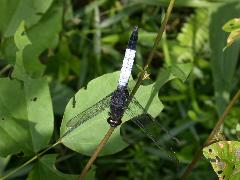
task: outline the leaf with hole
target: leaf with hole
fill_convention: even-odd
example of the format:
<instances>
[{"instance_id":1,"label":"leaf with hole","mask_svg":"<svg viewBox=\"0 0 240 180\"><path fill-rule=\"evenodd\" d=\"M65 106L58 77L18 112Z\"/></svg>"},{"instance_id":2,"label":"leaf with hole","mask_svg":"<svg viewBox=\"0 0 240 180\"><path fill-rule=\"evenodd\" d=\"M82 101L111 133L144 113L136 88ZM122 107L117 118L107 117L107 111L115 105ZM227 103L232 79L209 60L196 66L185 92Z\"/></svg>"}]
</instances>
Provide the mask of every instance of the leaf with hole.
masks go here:
<instances>
[{"instance_id":1,"label":"leaf with hole","mask_svg":"<svg viewBox=\"0 0 240 180\"><path fill-rule=\"evenodd\" d=\"M208 146L203 149L203 153L205 157L209 160L212 165L213 168L219 178L220 179L239 180L240 176L240 142L236 141L219 141Z\"/></svg>"},{"instance_id":2,"label":"leaf with hole","mask_svg":"<svg viewBox=\"0 0 240 180\"><path fill-rule=\"evenodd\" d=\"M75 95L69 102L66 108L61 126L61 136L68 132L69 130L66 125L69 120L76 115L90 107L115 90L119 76L119 72L114 73L106 74L93 80L88 84L87 89L80 89ZM91 155L94 150L107 131L110 125L106 121L108 117L108 111L106 110L101 113L72 131L68 134L61 140L64 145L76 151L87 155ZM168 81L175 78L186 79L191 70L191 64L180 64L168 68L162 71L161 75L159 79L156 83L151 84L147 86L141 86L137 92L135 97L151 116L156 117L160 113L163 108L162 104L158 98L158 92L162 85ZM102 153L104 155L113 154L120 151L129 145L125 142L124 142L120 135L120 129L118 126L115 130L109 141L107 143ZM130 119L130 116L124 115L123 122L124 122ZM133 84L133 81L130 81L129 84Z\"/></svg>"},{"instance_id":3,"label":"leaf with hole","mask_svg":"<svg viewBox=\"0 0 240 180\"><path fill-rule=\"evenodd\" d=\"M57 155L55 154L50 154L42 157L35 163L33 168L28 177L27 180L43 180L41 179L50 180L73 180L77 179L77 175L71 175L65 174L58 170L55 166L55 160Z\"/></svg>"}]
</instances>

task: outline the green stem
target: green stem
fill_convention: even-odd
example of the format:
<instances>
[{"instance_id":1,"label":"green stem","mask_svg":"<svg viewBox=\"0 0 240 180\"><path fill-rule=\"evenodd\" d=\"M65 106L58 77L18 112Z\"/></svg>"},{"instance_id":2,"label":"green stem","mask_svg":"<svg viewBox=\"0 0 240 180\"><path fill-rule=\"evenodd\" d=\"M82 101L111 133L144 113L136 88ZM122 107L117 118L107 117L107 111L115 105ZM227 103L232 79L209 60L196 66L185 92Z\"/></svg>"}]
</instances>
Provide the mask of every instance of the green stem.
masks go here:
<instances>
[{"instance_id":1,"label":"green stem","mask_svg":"<svg viewBox=\"0 0 240 180\"><path fill-rule=\"evenodd\" d=\"M38 154L37 154L29 160L23 164L7 174L3 177L0 179L3 180L9 177L26 166L27 165L29 164L41 156L49 150L54 147L60 143L61 143L60 138L58 141L49 147L44 150Z\"/></svg>"},{"instance_id":2,"label":"green stem","mask_svg":"<svg viewBox=\"0 0 240 180\"><path fill-rule=\"evenodd\" d=\"M164 55L164 60L168 66L172 65L172 60L171 59L168 45L166 33L164 31L162 42L163 51Z\"/></svg>"}]
</instances>

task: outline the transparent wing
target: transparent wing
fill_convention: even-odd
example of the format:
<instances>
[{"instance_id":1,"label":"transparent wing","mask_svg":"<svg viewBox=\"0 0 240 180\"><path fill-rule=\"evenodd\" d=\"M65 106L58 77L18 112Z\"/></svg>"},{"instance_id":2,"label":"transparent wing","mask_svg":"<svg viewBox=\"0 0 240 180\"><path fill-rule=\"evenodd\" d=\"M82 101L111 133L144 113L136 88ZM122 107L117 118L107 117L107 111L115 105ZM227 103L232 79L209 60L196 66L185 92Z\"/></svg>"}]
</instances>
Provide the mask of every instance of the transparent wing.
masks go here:
<instances>
[{"instance_id":1,"label":"transparent wing","mask_svg":"<svg viewBox=\"0 0 240 180\"><path fill-rule=\"evenodd\" d=\"M133 98L131 102L127 108L125 112L127 114L131 116L132 117L131 121L135 123L154 143L155 145L169 157L177 161L176 155L172 147L164 147L164 143L159 141L160 137L165 133L168 135L175 145L179 143L179 140L175 137L170 134L169 131L164 128L159 122L155 121L153 117L145 111L145 110L136 99L137 98Z\"/></svg>"},{"instance_id":2,"label":"transparent wing","mask_svg":"<svg viewBox=\"0 0 240 180\"><path fill-rule=\"evenodd\" d=\"M67 127L71 127L75 129L76 128L87 121L91 119L102 112L108 107L109 107L110 101L111 101L111 97L112 93L110 94L95 104L89 108L80 113L69 120L66 125Z\"/></svg>"}]
</instances>

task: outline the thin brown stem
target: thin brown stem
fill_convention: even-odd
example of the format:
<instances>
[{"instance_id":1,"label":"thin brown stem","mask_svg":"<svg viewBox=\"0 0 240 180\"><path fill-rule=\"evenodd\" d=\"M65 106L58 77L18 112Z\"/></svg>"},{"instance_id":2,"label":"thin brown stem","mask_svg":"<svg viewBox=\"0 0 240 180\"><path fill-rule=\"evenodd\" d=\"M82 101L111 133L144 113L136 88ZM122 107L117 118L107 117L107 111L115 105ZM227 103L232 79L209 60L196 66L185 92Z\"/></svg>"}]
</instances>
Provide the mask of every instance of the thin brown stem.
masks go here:
<instances>
[{"instance_id":1,"label":"thin brown stem","mask_svg":"<svg viewBox=\"0 0 240 180\"><path fill-rule=\"evenodd\" d=\"M213 129L207 139L204 143L202 147L198 150L190 164L189 164L187 168L183 174L180 179L183 180L185 180L191 172L193 168L200 158L202 154L202 151L203 147L207 146L217 133L219 132L220 128L224 121L226 116L227 116L236 102L240 97L240 91L239 89L232 99L221 116Z\"/></svg>"},{"instance_id":2,"label":"thin brown stem","mask_svg":"<svg viewBox=\"0 0 240 180\"><path fill-rule=\"evenodd\" d=\"M143 80L144 76L147 71L147 70L151 63L155 52L165 30L167 23L172 11L175 0L170 0L170 2L165 16L161 27L159 30L156 38L152 49L148 57L146 64L143 69L143 70L139 76L137 81L128 99L128 101L129 103L137 91L141 84ZM101 151L105 144L107 142L115 128L111 127L110 128L104 137L104 138L101 142L96 149L96 150L89 160L85 167L84 168L80 176L79 175L79 180L82 180L90 168Z\"/></svg>"},{"instance_id":3,"label":"thin brown stem","mask_svg":"<svg viewBox=\"0 0 240 180\"><path fill-rule=\"evenodd\" d=\"M78 179L79 180L83 180L84 176L86 175L88 171L91 167L93 163L98 156L102 150L104 146L110 137L113 132L115 128L111 127L110 127L108 131L97 147L95 151L89 160Z\"/></svg>"},{"instance_id":4,"label":"thin brown stem","mask_svg":"<svg viewBox=\"0 0 240 180\"><path fill-rule=\"evenodd\" d=\"M153 47L149 55L145 65L142 71L137 80L136 84L131 92L129 99L130 102L131 100L137 91L141 84L143 80L145 73L147 73L147 70L150 65L152 61L158 45L166 28L167 23L171 14L175 1L176 0L171 0L168 6L168 8L165 16L161 26L159 30L156 38L155 39Z\"/></svg>"}]
</instances>

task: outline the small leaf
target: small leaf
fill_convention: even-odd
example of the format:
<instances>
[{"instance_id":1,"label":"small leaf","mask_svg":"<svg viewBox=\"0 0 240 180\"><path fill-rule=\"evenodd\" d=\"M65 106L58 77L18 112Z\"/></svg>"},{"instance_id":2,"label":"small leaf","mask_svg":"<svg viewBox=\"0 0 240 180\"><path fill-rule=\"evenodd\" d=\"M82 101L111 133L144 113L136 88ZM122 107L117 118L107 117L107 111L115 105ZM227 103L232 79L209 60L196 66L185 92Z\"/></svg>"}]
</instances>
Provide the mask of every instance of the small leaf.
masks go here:
<instances>
[{"instance_id":1,"label":"small leaf","mask_svg":"<svg viewBox=\"0 0 240 180\"><path fill-rule=\"evenodd\" d=\"M31 44L31 43L26 34L25 27L24 29L25 24L24 21L22 21L19 26L15 34L14 35L14 40L17 47L19 51L22 51L27 45Z\"/></svg>"},{"instance_id":2,"label":"small leaf","mask_svg":"<svg viewBox=\"0 0 240 180\"><path fill-rule=\"evenodd\" d=\"M55 164L56 154L52 154L50 155L46 155L39 159L37 163L35 163L35 164L27 179L28 180L44 180L42 179L49 180L73 180L77 179L77 176L75 175L65 174L56 169Z\"/></svg>"},{"instance_id":3,"label":"small leaf","mask_svg":"<svg viewBox=\"0 0 240 180\"><path fill-rule=\"evenodd\" d=\"M235 18L228 21L228 22L224 24L223 29L224 31L228 32L237 31L235 30L240 30L240 18Z\"/></svg>"},{"instance_id":4,"label":"small leaf","mask_svg":"<svg viewBox=\"0 0 240 180\"><path fill-rule=\"evenodd\" d=\"M227 44L223 49L223 51L230 46L235 42L240 39L240 28L239 30L233 31L230 33L227 39Z\"/></svg>"},{"instance_id":5,"label":"small leaf","mask_svg":"<svg viewBox=\"0 0 240 180\"><path fill-rule=\"evenodd\" d=\"M203 151L204 156L209 160L212 165L212 166L218 177L222 179L237 180L240 178L240 142L236 141L219 141L204 148Z\"/></svg>"},{"instance_id":6,"label":"small leaf","mask_svg":"<svg viewBox=\"0 0 240 180\"><path fill-rule=\"evenodd\" d=\"M25 21L21 22L15 34L14 35L14 40L15 44L18 49L18 51L16 53L16 62L13 73L12 74L13 77L17 77L20 81L20 79L23 80L26 75L25 66L24 68L23 59L23 51L25 47L31 43L26 34L26 32L24 26L24 22Z\"/></svg>"}]
</instances>

